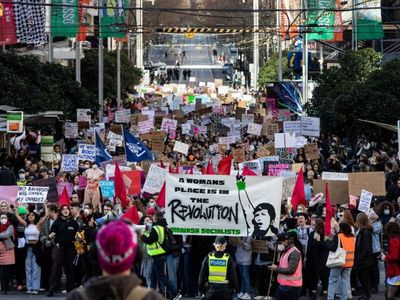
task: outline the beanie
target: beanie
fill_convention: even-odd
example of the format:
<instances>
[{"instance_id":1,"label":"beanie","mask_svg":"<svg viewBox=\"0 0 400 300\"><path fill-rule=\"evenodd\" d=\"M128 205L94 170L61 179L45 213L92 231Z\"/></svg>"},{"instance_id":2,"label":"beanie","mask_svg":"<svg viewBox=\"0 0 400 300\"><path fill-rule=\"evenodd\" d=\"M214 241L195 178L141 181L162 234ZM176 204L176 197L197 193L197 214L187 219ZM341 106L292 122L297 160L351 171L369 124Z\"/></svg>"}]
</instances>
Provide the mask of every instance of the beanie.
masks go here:
<instances>
[{"instance_id":1,"label":"beanie","mask_svg":"<svg viewBox=\"0 0 400 300\"><path fill-rule=\"evenodd\" d=\"M19 206L18 209L18 214L21 215L27 214L28 212L25 206Z\"/></svg>"},{"instance_id":2,"label":"beanie","mask_svg":"<svg viewBox=\"0 0 400 300\"><path fill-rule=\"evenodd\" d=\"M133 265L137 250L137 236L132 226L121 220L116 220L104 225L99 231L96 236L97 255L100 267L109 274L117 274L130 269Z\"/></svg>"}]
</instances>

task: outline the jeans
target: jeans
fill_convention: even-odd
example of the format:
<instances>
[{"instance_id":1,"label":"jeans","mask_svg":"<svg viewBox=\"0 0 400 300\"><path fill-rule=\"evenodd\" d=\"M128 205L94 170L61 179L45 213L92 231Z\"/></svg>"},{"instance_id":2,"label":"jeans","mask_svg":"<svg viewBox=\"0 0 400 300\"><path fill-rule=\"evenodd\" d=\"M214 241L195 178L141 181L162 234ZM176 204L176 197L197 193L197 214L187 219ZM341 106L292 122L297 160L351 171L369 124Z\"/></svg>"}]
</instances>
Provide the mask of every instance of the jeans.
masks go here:
<instances>
[{"instance_id":1,"label":"jeans","mask_svg":"<svg viewBox=\"0 0 400 300\"><path fill-rule=\"evenodd\" d=\"M194 297L195 293L195 286L194 281L193 268L191 264L192 256L192 248L190 247L184 247L185 251L183 254L183 287L185 292L188 297Z\"/></svg>"},{"instance_id":2,"label":"jeans","mask_svg":"<svg viewBox=\"0 0 400 300\"><path fill-rule=\"evenodd\" d=\"M177 256L173 254L169 254L167 257L167 262L166 260L167 266L168 278L174 287L175 290L177 290L177 274L179 263L179 255Z\"/></svg>"},{"instance_id":3,"label":"jeans","mask_svg":"<svg viewBox=\"0 0 400 300\"><path fill-rule=\"evenodd\" d=\"M27 251L27 255L25 261L26 280L27 288L28 291L36 290L40 289L41 273L41 269L37 263L36 261L36 257L33 251L32 247L28 247Z\"/></svg>"},{"instance_id":4,"label":"jeans","mask_svg":"<svg viewBox=\"0 0 400 300\"><path fill-rule=\"evenodd\" d=\"M340 300L347 300L347 294L349 287L349 283L351 271L352 268L345 268L339 267L337 268L331 268L330 273L329 279L328 294L327 300L334 300L335 298L335 292L338 291L338 295Z\"/></svg>"},{"instance_id":5,"label":"jeans","mask_svg":"<svg viewBox=\"0 0 400 300\"><path fill-rule=\"evenodd\" d=\"M240 274L241 278L241 293L245 293L250 294L251 290L250 283L250 277L249 273L250 267L249 265L239 265Z\"/></svg>"},{"instance_id":6,"label":"jeans","mask_svg":"<svg viewBox=\"0 0 400 300\"><path fill-rule=\"evenodd\" d=\"M149 289L150 288L156 284L152 282L155 281L153 277L155 277L152 275L155 275L153 271L153 260L151 257L147 257L147 256L142 260L140 273L146 280L146 285Z\"/></svg>"},{"instance_id":7,"label":"jeans","mask_svg":"<svg viewBox=\"0 0 400 300\"><path fill-rule=\"evenodd\" d=\"M165 255L162 255L158 256L154 256L153 259L153 270L159 282L161 288L165 285L170 293L171 293L172 297L174 297L178 294L177 291L172 284L167 278L164 270L166 261L166 257ZM155 289L156 287L156 282L151 283L153 284L152 288Z\"/></svg>"},{"instance_id":8,"label":"jeans","mask_svg":"<svg viewBox=\"0 0 400 300\"><path fill-rule=\"evenodd\" d=\"M285 286L279 285L276 291L275 296L275 300L298 300L299 298L302 287L297 287Z\"/></svg>"}]
</instances>

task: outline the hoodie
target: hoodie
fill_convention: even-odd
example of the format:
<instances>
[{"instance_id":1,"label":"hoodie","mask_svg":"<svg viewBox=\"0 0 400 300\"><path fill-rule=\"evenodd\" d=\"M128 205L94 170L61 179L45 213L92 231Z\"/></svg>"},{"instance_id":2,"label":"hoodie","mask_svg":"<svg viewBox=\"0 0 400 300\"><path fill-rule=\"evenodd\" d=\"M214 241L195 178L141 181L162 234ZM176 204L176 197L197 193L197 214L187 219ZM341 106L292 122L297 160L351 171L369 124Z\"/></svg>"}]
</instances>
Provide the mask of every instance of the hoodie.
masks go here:
<instances>
[{"instance_id":1,"label":"hoodie","mask_svg":"<svg viewBox=\"0 0 400 300\"><path fill-rule=\"evenodd\" d=\"M133 274L129 276L120 275L108 276L93 278L87 282L84 286L87 296L88 300L126 300L129 294L136 286L140 285L141 281L136 274ZM141 300L160 300L165 299L153 290L152 290ZM84 300L78 290L74 290L67 295L67 300Z\"/></svg>"}]
</instances>

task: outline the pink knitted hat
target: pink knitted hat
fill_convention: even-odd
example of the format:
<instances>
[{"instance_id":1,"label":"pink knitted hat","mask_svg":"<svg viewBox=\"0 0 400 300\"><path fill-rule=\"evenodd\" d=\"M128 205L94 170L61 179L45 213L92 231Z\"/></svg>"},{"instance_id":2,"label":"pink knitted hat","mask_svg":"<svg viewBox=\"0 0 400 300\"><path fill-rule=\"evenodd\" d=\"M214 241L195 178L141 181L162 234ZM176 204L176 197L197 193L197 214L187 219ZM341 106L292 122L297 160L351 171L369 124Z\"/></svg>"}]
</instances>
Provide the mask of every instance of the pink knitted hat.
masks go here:
<instances>
[{"instance_id":1,"label":"pink knitted hat","mask_svg":"<svg viewBox=\"0 0 400 300\"><path fill-rule=\"evenodd\" d=\"M116 220L104 225L99 231L96 236L97 255L100 267L108 273L111 274L117 274L132 268L135 258L137 250L137 236L132 226L120 220Z\"/></svg>"}]
</instances>

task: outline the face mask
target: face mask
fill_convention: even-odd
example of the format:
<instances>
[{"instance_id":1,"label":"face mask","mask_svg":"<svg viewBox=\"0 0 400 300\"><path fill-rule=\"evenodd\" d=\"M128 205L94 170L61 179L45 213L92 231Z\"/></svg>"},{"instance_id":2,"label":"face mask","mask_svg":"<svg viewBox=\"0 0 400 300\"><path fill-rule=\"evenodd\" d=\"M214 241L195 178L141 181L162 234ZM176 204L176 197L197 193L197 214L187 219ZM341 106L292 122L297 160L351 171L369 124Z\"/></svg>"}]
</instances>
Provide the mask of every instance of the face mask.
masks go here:
<instances>
[{"instance_id":1,"label":"face mask","mask_svg":"<svg viewBox=\"0 0 400 300\"><path fill-rule=\"evenodd\" d=\"M384 212L385 215L389 215L390 214L390 210L389 209L385 209Z\"/></svg>"},{"instance_id":2,"label":"face mask","mask_svg":"<svg viewBox=\"0 0 400 300\"><path fill-rule=\"evenodd\" d=\"M284 251L285 247L283 244L278 244L277 249L280 253L281 252Z\"/></svg>"},{"instance_id":3,"label":"face mask","mask_svg":"<svg viewBox=\"0 0 400 300\"><path fill-rule=\"evenodd\" d=\"M148 207L155 207L155 202L149 202L148 205Z\"/></svg>"},{"instance_id":4,"label":"face mask","mask_svg":"<svg viewBox=\"0 0 400 300\"><path fill-rule=\"evenodd\" d=\"M303 210L302 209L298 209L297 212L298 213L303 213Z\"/></svg>"},{"instance_id":5,"label":"face mask","mask_svg":"<svg viewBox=\"0 0 400 300\"><path fill-rule=\"evenodd\" d=\"M1 221L0 221L2 225L5 225L7 223L7 219L1 219Z\"/></svg>"},{"instance_id":6,"label":"face mask","mask_svg":"<svg viewBox=\"0 0 400 300\"><path fill-rule=\"evenodd\" d=\"M89 215L90 214L90 210L88 209L84 209L84 213L85 215Z\"/></svg>"},{"instance_id":7,"label":"face mask","mask_svg":"<svg viewBox=\"0 0 400 300\"><path fill-rule=\"evenodd\" d=\"M25 174L21 173L20 175L19 173L19 179L24 180L25 178Z\"/></svg>"},{"instance_id":8,"label":"face mask","mask_svg":"<svg viewBox=\"0 0 400 300\"><path fill-rule=\"evenodd\" d=\"M146 225L145 229L146 227L146 231L151 231L152 227L152 223L148 222L149 223L145 223L145 227Z\"/></svg>"}]
</instances>

